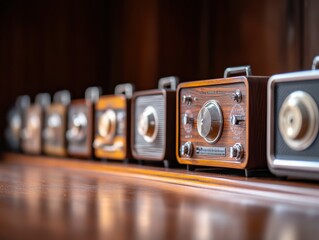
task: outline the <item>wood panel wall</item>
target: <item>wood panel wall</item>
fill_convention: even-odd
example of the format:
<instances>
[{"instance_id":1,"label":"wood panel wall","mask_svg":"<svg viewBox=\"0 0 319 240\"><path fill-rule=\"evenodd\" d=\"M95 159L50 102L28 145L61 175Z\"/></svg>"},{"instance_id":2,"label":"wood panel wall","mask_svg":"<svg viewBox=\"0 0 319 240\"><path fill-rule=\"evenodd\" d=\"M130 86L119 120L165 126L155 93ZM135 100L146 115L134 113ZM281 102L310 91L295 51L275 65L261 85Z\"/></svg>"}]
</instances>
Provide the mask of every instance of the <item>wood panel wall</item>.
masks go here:
<instances>
[{"instance_id":1,"label":"wood panel wall","mask_svg":"<svg viewBox=\"0 0 319 240\"><path fill-rule=\"evenodd\" d=\"M56 91L65 88L70 90L74 98L81 98L86 87L93 85L101 85L105 93L112 93L116 83L131 82L136 84L137 89L147 89L156 87L158 78L169 75L177 75L184 81L217 77L221 77L225 67L236 65L251 64L256 75L266 75L309 68L313 56L319 52L318 13L318 3L314 0L263 0L259 1L247 0L221 0L217 1L203 0L106 0L2 0L0 4L0 110L2 114L0 121L0 131L4 129L6 111L19 94L29 94L33 97L36 93L46 91L52 94Z\"/></svg>"}]
</instances>

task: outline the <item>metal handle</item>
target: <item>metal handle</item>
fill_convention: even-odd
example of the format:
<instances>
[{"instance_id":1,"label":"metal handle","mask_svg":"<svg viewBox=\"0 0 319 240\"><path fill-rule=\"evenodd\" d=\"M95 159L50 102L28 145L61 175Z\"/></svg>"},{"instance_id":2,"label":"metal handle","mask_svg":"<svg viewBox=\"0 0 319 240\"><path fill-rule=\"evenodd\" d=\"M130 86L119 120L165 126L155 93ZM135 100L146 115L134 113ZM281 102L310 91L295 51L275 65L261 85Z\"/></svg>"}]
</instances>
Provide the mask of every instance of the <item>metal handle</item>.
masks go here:
<instances>
[{"instance_id":1,"label":"metal handle","mask_svg":"<svg viewBox=\"0 0 319 240\"><path fill-rule=\"evenodd\" d=\"M168 77L160 78L158 84L158 88L161 89L167 89L176 90L177 86L177 85L179 81L178 77L174 76L170 76Z\"/></svg>"},{"instance_id":2,"label":"metal handle","mask_svg":"<svg viewBox=\"0 0 319 240\"><path fill-rule=\"evenodd\" d=\"M135 86L133 84L129 83L123 83L125 84L120 84L116 85L114 92L117 95L124 94L127 98L131 98L135 89Z\"/></svg>"},{"instance_id":3,"label":"metal handle","mask_svg":"<svg viewBox=\"0 0 319 240\"><path fill-rule=\"evenodd\" d=\"M319 66L319 56L316 56L313 60L312 66L312 70L317 70Z\"/></svg>"},{"instance_id":4,"label":"metal handle","mask_svg":"<svg viewBox=\"0 0 319 240\"><path fill-rule=\"evenodd\" d=\"M40 93L36 95L35 99L35 103L38 104L43 107L46 106L50 105L50 103L51 99L50 94L46 93Z\"/></svg>"},{"instance_id":5,"label":"metal handle","mask_svg":"<svg viewBox=\"0 0 319 240\"><path fill-rule=\"evenodd\" d=\"M55 103L60 103L64 105L68 105L70 103L71 99L71 95L69 91L67 90L62 90L60 91L59 91L54 94L53 101Z\"/></svg>"},{"instance_id":6,"label":"metal handle","mask_svg":"<svg viewBox=\"0 0 319 240\"><path fill-rule=\"evenodd\" d=\"M30 105L30 97L27 95L24 95L17 97L15 104L17 109L18 108L19 110L23 110L29 107Z\"/></svg>"},{"instance_id":7,"label":"metal handle","mask_svg":"<svg viewBox=\"0 0 319 240\"><path fill-rule=\"evenodd\" d=\"M93 86L95 87L90 87L86 89L85 93L85 97L86 101L87 101L91 102L96 103L100 97L102 93L102 89L101 87Z\"/></svg>"},{"instance_id":8,"label":"metal handle","mask_svg":"<svg viewBox=\"0 0 319 240\"><path fill-rule=\"evenodd\" d=\"M248 76L252 75L252 73L251 66L247 65L246 66L242 66L232 67L226 68L224 72L224 78L230 77L232 75L243 73L247 74L244 76Z\"/></svg>"}]
</instances>

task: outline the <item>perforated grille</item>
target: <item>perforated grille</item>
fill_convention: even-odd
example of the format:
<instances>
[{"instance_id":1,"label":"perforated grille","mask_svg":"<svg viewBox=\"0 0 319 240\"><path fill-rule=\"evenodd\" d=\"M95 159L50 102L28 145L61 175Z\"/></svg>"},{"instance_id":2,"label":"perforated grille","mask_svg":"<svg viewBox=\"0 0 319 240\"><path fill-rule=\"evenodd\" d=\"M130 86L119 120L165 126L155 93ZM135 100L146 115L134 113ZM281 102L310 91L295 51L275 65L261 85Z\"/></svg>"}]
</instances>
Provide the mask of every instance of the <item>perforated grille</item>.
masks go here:
<instances>
[{"instance_id":1,"label":"perforated grille","mask_svg":"<svg viewBox=\"0 0 319 240\"><path fill-rule=\"evenodd\" d=\"M155 158L160 158L160 155L162 155L165 147L165 134L166 130L165 121L165 100L163 95L151 95L149 96L141 96L137 97L135 106L134 125L134 129L135 133L133 146L134 146L136 152L139 156ZM139 117L144 110L148 106L152 106L156 110L158 118L158 134L154 142L150 143L144 140L143 136L139 135L137 130L138 126Z\"/></svg>"}]
</instances>

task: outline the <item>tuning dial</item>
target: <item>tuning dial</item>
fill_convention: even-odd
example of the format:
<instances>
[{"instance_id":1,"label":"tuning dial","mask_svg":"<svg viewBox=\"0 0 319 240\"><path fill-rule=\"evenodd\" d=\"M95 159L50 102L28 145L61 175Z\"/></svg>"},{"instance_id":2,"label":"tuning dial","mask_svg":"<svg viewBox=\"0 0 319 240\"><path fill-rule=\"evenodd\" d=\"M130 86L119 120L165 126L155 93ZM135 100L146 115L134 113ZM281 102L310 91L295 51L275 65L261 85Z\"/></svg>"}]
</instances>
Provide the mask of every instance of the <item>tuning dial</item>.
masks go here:
<instances>
[{"instance_id":1,"label":"tuning dial","mask_svg":"<svg viewBox=\"0 0 319 240\"><path fill-rule=\"evenodd\" d=\"M244 151L244 149L242 145L243 144L237 143L232 147L230 147L230 156L231 158L235 158L236 160L240 160L242 158Z\"/></svg>"},{"instance_id":2,"label":"tuning dial","mask_svg":"<svg viewBox=\"0 0 319 240\"><path fill-rule=\"evenodd\" d=\"M242 94L240 90L238 88L232 95L232 99L238 103L240 103L242 100Z\"/></svg>"},{"instance_id":3,"label":"tuning dial","mask_svg":"<svg viewBox=\"0 0 319 240\"><path fill-rule=\"evenodd\" d=\"M279 129L282 136L287 145L294 150L301 151L307 148L314 142L316 138L318 133L319 119L319 114L318 107L314 99L307 93L303 91L296 91L287 96L280 109L279 114Z\"/></svg>"},{"instance_id":4,"label":"tuning dial","mask_svg":"<svg viewBox=\"0 0 319 240\"><path fill-rule=\"evenodd\" d=\"M66 135L69 141L82 141L86 136L86 132L85 130L88 124L87 120L87 116L82 112L81 112L74 114L71 119L72 127L67 131Z\"/></svg>"},{"instance_id":5,"label":"tuning dial","mask_svg":"<svg viewBox=\"0 0 319 240\"><path fill-rule=\"evenodd\" d=\"M219 138L221 135L223 128L223 116L222 111L219 105L216 100L212 100L207 102L206 102L202 108L200 110L198 114L197 123L197 129L200 136L204 138L207 142L211 143L215 143Z\"/></svg>"},{"instance_id":6,"label":"tuning dial","mask_svg":"<svg viewBox=\"0 0 319 240\"><path fill-rule=\"evenodd\" d=\"M186 142L186 143L182 145L180 149L180 153L182 156L191 157L193 153L193 144L190 142Z\"/></svg>"},{"instance_id":7,"label":"tuning dial","mask_svg":"<svg viewBox=\"0 0 319 240\"><path fill-rule=\"evenodd\" d=\"M116 130L116 114L114 110L110 109L109 109L101 115L98 122L98 129L97 129L100 136L101 136L107 141L111 141L114 137Z\"/></svg>"},{"instance_id":8,"label":"tuning dial","mask_svg":"<svg viewBox=\"0 0 319 240\"><path fill-rule=\"evenodd\" d=\"M143 137L146 142L154 142L157 136L158 130L158 118L156 110L151 106L147 106L142 113L139 118L138 125L138 133Z\"/></svg>"}]
</instances>

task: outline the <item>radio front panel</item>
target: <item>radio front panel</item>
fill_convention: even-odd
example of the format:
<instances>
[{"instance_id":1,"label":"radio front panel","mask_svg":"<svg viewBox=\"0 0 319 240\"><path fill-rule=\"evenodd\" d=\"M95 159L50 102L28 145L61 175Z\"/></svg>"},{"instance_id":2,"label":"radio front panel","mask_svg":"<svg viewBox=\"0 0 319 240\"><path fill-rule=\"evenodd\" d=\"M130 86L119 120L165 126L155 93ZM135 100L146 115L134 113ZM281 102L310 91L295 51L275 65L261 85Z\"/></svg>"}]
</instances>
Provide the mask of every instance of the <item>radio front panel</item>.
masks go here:
<instances>
[{"instance_id":1,"label":"radio front panel","mask_svg":"<svg viewBox=\"0 0 319 240\"><path fill-rule=\"evenodd\" d=\"M213 166L225 166L225 164L236 168L242 168L248 156L248 150L249 146L247 142L249 126L247 121L249 118L247 89L244 79L238 77L237 80L227 83L227 80L211 80L201 81L198 86L187 85L181 87L178 93L179 110L178 111L178 128L179 132L178 137L179 141L178 152L178 158L181 163L189 164Z\"/></svg>"}]
</instances>

